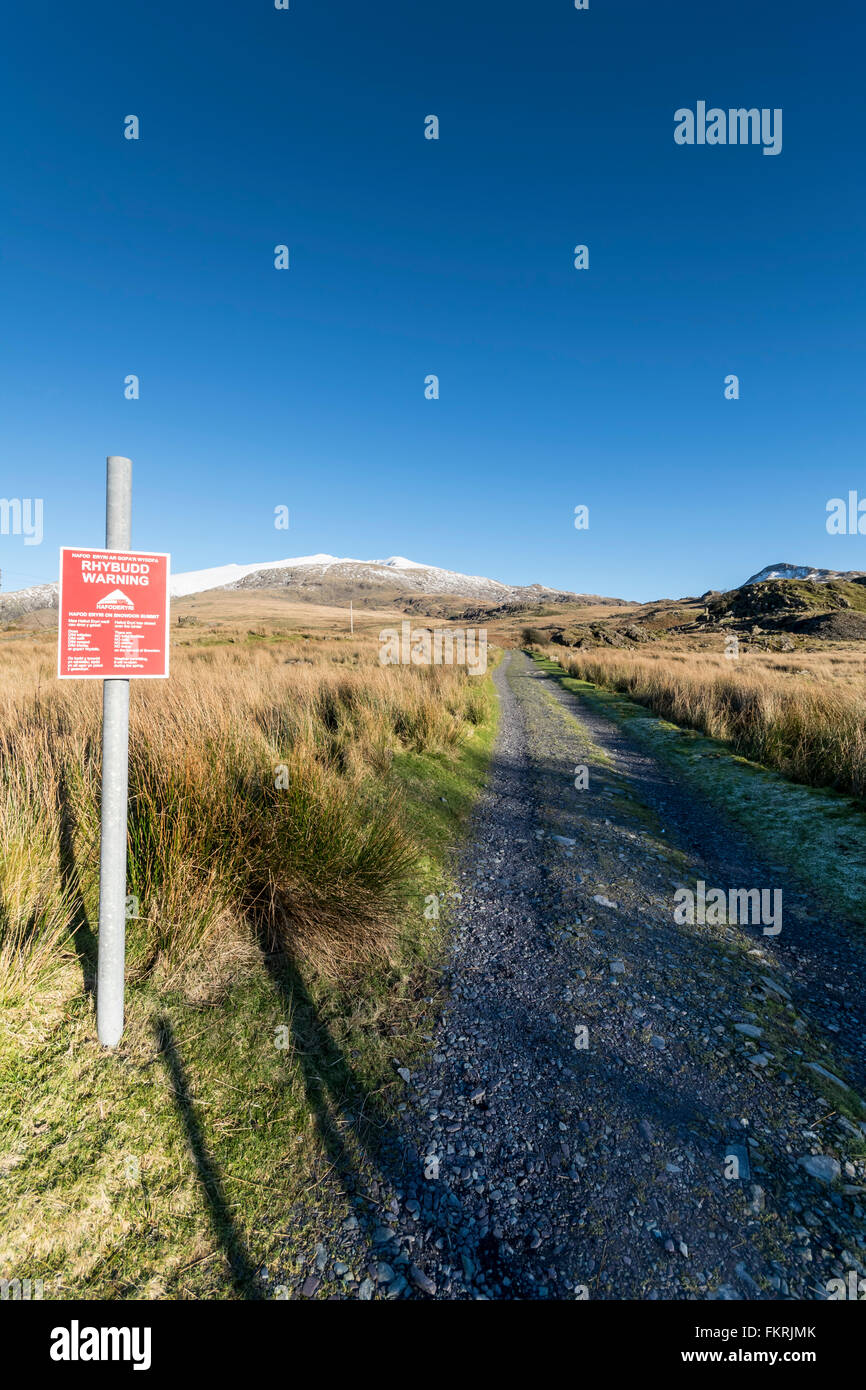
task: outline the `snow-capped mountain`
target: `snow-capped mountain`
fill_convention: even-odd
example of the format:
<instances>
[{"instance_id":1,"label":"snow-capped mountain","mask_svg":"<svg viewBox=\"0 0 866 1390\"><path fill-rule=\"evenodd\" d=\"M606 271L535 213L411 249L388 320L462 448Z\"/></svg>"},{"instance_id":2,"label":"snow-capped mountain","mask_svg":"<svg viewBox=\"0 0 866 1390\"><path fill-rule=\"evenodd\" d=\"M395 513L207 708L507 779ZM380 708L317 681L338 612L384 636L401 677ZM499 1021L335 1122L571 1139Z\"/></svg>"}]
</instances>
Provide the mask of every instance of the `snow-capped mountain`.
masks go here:
<instances>
[{"instance_id":1,"label":"snow-capped mountain","mask_svg":"<svg viewBox=\"0 0 866 1390\"><path fill-rule=\"evenodd\" d=\"M247 572L227 581L224 587L241 589L290 586L297 590L318 590L348 598L353 590L362 593L378 589L409 595L445 595L504 603L520 601L541 596L553 596L557 592L541 585L515 586L481 576L465 574L395 556L382 561L367 561L323 555L315 555L268 565L247 567ZM195 583L195 575L183 576L184 585ZM191 587L183 592L194 592Z\"/></svg>"},{"instance_id":2,"label":"snow-capped mountain","mask_svg":"<svg viewBox=\"0 0 866 1390\"><path fill-rule=\"evenodd\" d=\"M317 565L331 561L335 558L324 554L274 561L245 564L231 564L171 575L170 590L172 597L179 597L216 588L235 587L246 577L267 569L272 570Z\"/></svg>"},{"instance_id":3,"label":"snow-capped mountain","mask_svg":"<svg viewBox=\"0 0 866 1390\"><path fill-rule=\"evenodd\" d=\"M16 618L30 612L58 608L58 583L47 583L32 586L26 589L4 593L0 592L0 621Z\"/></svg>"},{"instance_id":4,"label":"snow-capped mountain","mask_svg":"<svg viewBox=\"0 0 866 1390\"><path fill-rule=\"evenodd\" d=\"M766 567L745 581L745 586L769 580L784 579L810 580L821 583L836 579L849 580L862 575L864 571L850 571L840 572L834 570L793 565L785 563L779 563Z\"/></svg>"},{"instance_id":5,"label":"snow-capped mountain","mask_svg":"<svg viewBox=\"0 0 866 1390\"><path fill-rule=\"evenodd\" d=\"M241 565L236 564L173 575L171 581L171 596L179 597L216 588L277 587L326 576L348 580L354 577L368 583L380 580L399 587L433 593L466 594L473 597L489 596L505 598L514 587L478 576L469 576L395 556L384 560L366 561L320 553L315 555ZM284 571L301 571L301 575L295 576Z\"/></svg>"},{"instance_id":6,"label":"snow-capped mountain","mask_svg":"<svg viewBox=\"0 0 866 1390\"><path fill-rule=\"evenodd\" d=\"M322 554L244 564L232 564L173 574L169 585L174 599L214 590L291 588L293 598L316 602L343 603L354 597L356 601L375 599L379 590L383 601L437 595L501 604L572 600L577 597L596 600L596 595L579 596L542 585L511 585L481 576L467 575L397 556L373 562ZM57 608L57 584L46 584L0 595L0 619L8 620L39 609Z\"/></svg>"}]
</instances>

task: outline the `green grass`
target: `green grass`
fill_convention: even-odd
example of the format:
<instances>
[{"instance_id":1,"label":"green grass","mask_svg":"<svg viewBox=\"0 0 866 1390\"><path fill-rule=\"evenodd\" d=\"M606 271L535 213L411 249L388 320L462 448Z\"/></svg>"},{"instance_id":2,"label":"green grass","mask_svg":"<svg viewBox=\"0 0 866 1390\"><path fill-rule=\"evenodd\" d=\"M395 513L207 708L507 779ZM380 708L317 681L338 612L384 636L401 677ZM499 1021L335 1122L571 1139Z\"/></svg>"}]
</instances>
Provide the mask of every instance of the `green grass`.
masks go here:
<instances>
[{"instance_id":1,"label":"green grass","mask_svg":"<svg viewBox=\"0 0 866 1390\"><path fill-rule=\"evenodd\" d=\"M489 677L472 701L473 721L453 751L397 752L375 795L399 800L401 828L417 852L394 913L398 923L389 956L336 974L319 972L291 955L220 940L228 958L208 959L179 986L165 973L143 971L127 988L127 1023L120 1048L109 1054L95 1040L93 998L81 989L81 962L67 958L42 1007L0 1050L0 1191L0 1277L41 1278L50 1298L267 1298L257 1272L264 1263L290 1278L319 1213L347 1211L339 1177L372 1161L403 1088L393 1063L414 1067L424 1054L438 1005L439 969L446 943L452 855L486 775L497 715ZM443 904L438 922L425 918L424 905L434 893Z\"/></svg>"},{"instance_id":2,"label":"green grass","mask_svg":"<svg viewBox=\"0 0 866 1390\"><path fill-rule=\"evenodd\" d=\"M592 708L627 727L638 743L676 771L681 780L742 826L771 863L785 863L796 878L824 898L831 894L838 908L855 923L866 927L866 815L857 802L833 790L803 786L733 752L726 744L655 716L648 708L616 692L567 676L559 664L536 655L535 660L567 690L577 695Z\"/></svg>"},{"instance_id":3,"label":"green grass","mask_svg":"<svg viewBox=\"0 0 866 1390\"><path fill-rule=\"evenodd\" d=\"M636 740L675 771L684 781L741 821L777 862L786 862L796 876L809 877L825 898L828 890L810 856L802 856L803 836L808 826L823 849L823 872L846 873L844 905L855 920L864 921L864 899L843 851L831 844L840 813L862 834L866 817L842 797L789 783L777 775L733 755L724 745L662 721L644 707L610 691L570 677L554 661L535 655L535 661L567 690L575 694L591 708L627 726ZM773 1072L785 1068L828 1103L828 1112L842 1114L855 1124L866 1120L866 1103L844 1083L845 1066L831 1044L812 1028L797 1033L793 1025L796 1013L791 1005L771 997L761 1002L751 993L747 1004L765 1031L759 1047L774 1053ZM720 962L725 958L737 964L741 979L760 989L759 977L774 973L768 964L754 962L752 938L738 932L716 957L717 979L726 979ZM613 792L607 804L619 807L622 815L638 822L644 819L650 834L658 828L657 815L635 797L622 795L627 780L613 770L604 775ZM686 857L658 837L656 847L664 849L672 867L676 856L684 877L687 871ZM840 1086L809 1069L809 1062L817 1062L843 1082ZM866 1141L851 1137L850 1152L866 1152ZM820 823L821 814L831 817L827 826ZM839 888L839 878L833 880L833 891Z\"/></svg>"}]
</instances>

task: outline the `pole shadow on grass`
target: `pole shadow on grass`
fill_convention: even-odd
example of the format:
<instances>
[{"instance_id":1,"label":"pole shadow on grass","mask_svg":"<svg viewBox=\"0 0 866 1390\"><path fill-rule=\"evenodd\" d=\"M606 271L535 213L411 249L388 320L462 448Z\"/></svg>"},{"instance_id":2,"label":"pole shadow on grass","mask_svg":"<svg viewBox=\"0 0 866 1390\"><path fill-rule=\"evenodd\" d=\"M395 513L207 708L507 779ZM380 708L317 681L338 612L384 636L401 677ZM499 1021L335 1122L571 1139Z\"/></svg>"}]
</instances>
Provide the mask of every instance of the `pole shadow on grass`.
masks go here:
<instances>
[{"instance_id":1,"label":"pole shadow on grass","mask_svg":"<svg viewBox=\"0 0 866 1390\"><path fill-rule=\"evenodd\" d=\"M90 923L81 886L80 876L75 856L74 843L75 822L72 810L72 800L65 774L61 769L57 785L59 869L62 889L69 897L72 909L71 938L82 972L84 989L87 994L95 994L97 962L97 938Z\"/></svg>"},{"instance_id":2,"label":"pole shadow on grass","mask_svg":"<svg viewBox=\"0 0 866 1390\"><path fill-rule=\"evenodd\" d=\"M367 1090L322 1018L297 966L287 954L273 951L266 929L260 928L259 937L263 961L291 1022L293 1044L302 1075L308 1107L313 1116L330 1167L347 1197L362 1196L368 1204L366 1172L402 1191L403 1198L430 1199L413 1231L418 1237L429 1231L429 1243L442 1237L446 1251L459 1262L459 1251L469 1252L476 1268L488 1283L499 1284L507 1274L517 1297L532 1297L531 1289L512 1265L503 1258L498 1242L488 1235L479 1240L474 1222L459 1198L444 1181L426 1174L424 1157L400 1131L385 1104ZM368 1246L367 1261L394 1260L400 1238L377 1239L373 1226L387 1227L400 1219L375 1203L376 1218L370 1222L355 1208ZM351 1131L361 1152L357 1158L341 1133L341 1126ZM423 1268L425 1259L420 1242L410 1261ZM439 1252L430 1248L428 1257L440 1262Z\"/></svg>"},{"instance_id":3,"label":"pole shadow on grass","mask_svg":"<svg viewBox=\"0 0 866 1390\"><path fill-rule=\"evenodd\" d=\"M154 1022L158 1046L169 1073L178 1109L206 1201L213 1232L222 1249L232 1273L232 1280L236 1293L245 1300L260 1300L263 1296L257 1277L256 1268L235 1225L216 1165L207 1147L169 1020L162 1014Z\"/></svg>"}]
</instances>

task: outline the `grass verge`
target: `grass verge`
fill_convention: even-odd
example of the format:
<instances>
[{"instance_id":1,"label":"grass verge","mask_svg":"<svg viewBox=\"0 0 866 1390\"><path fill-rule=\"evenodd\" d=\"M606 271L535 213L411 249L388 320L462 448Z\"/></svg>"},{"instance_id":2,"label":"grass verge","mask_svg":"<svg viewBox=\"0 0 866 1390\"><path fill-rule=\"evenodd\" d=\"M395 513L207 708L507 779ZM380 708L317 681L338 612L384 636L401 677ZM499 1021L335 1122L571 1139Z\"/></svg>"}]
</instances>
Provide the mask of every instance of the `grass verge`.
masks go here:
<instances>
[{"instance_id":1,"label":"grass verge","mask_svg":"<svg viewBox=\"0 0 866 1390\"><path fill-rule=\"evenodd\" d=\"M816 663L804 656L796 663L749 653L733 661L713 653L677 651L668 648L648 654L600 650L545 653L559 662L568 675L623 694L679 726L689 727L729 744L734 751L807 786L826 787L866 799L866 704L862 660L849 654L835 661L832 656Z\"/></svg>"},{"instance_id":2,"label":"grass verge","mask_svg":"<svg viewBox=\"0 0 866 1390\"><path fill-rule=\"evenodd\" d=\"M822 899L830 885L839 908L855 923L866 927L866 815L858 803L838 792L792 783L781 775L733 752L725 743L671 723L626 696L570 675L556 662L534 652L534 659L563 686L600 713L628 727L629 732L642 747L674 769L680 778L743 827L771 863L781 863Z\"/></svg>"},{"instance_id":3,"label":"grass verge","mask_svg":"<svg viewBox=\"0 0 866 1390\"><path fill-rule=\"evenodd\" d=\"M434 1022L448 916L424 917L425 903L447 901L451 857L487 771L497 712L489 678L464 695L450 685L397 695L398 675L373 671L315 686L292 712L290 780L303 756L311 770L300 782L299 804L279 817L261 786L244 804L232 777L243 761L225 741L208 751L202 767L224 769L219 802L199 776L193 797L182 786L196 762L170 756L177 729L170 719L145 731L162 745L171 775L158 784L151 759L136 770L130 865L145 903L160 903L135 942L124 1038L115 1054L102 1051L95 1036L92 978L93 882L80 874L71 905L51 900L44 874L89 863L89 827L76 822L65 850L53 844L27 877L20 847L0 865L11 884L13 867L31 896L16 906L8 889L0 904L9 951L10 992L0 1022L0 1278L43 1280L46 1298L269 1298L261 1267L290 1270L316 1212L341 1201L342 1177L363 1153L375 1153L378 1127L390 1116L403 1086L395 1067L417 1065ZM255 757L270 770L285 709L254 681L256 735L272 739ZM238 858L217 833L218 805L248 858L265 836L258 863L275 865L270 884L245 879L238 898ZM309 943L317 919L316 872L321 863L328 943ZM327 799L316 800L317 778L332 792L342 777L341 815L327 819ZM368 945L370 921L388 930L373 950L351 948L359 921ZM40 948L28 986L22 939ZM370 708L390 701L387 740ZM280 859L291 865L291 880L280 888ZM401 856L379 841L398 832ZM195 925L183 903L186 890L197 911ZM19 710L22 726L47 723ZM352 922L342 931L331 901ZM2 804L23 806L27 798L10 794Z\"/></svg>"}]
</instances>

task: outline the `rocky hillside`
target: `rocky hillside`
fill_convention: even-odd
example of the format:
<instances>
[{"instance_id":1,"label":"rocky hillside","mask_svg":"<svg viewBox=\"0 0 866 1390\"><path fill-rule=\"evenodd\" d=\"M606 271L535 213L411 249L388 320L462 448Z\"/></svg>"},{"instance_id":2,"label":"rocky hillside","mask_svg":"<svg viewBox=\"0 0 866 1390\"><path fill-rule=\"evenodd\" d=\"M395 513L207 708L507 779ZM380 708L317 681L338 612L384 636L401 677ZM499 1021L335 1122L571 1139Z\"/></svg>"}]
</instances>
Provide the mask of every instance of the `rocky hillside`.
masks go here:
<instances>
[{"instance_id":1,"label":"rocky hillside","mask_svg":"<svg viewBox=\"0 0 866 1390\"><path fill-rule=\"evenodd\" d=\"M57 609L58 604L58 584L48 583L9 593L0 593L0 622L11 622L34 612Z\"/></svg>"},{"instance_id":2,"label":"rocky hillside","mask_svg":"<svg viewBox=\"0 0 866 1390\"><path fill-rule=\"evenodd\" d=\"M240 565L233 564L171 575L171 593L174 598L219 590L284 590L292 600L326 605L392 607L439 616L464 615L468 605L476 617L486 617L491 613L576 603L619 606L623 600L556 590L542 584L513 585L482 576L468 575L395 556L383 561L362 561L319 554L267 563ZM47 584L0 595L0 622L15 621L33 612L57 608L57 584Z\"/></svg>"},{"instance_id":3,"label":"rocky hillside","mask_svg":"<svg viewBox=\"0 0 866 1390\"><path fill-rule=\"evenodd\" d=\"M754 626L773 631L808 631L818 635L835 636L849 630L853 637L866 634L866 576L857 576L852 579L833 578L825 580L807 579L775 579L747 585L724 593L707 597L705 621L709 624L724 624L738 627ZM849 613L854 620L843 624L827 620L843 613Z\"/></svg>"},{"instance_id":4,"label":"rocky hillside","mask_svg":"<svg viewBox=\"0 0 866 1390\"><path fill-rule=\"evenodd\" d=\"M745 581L744 587L770 580L783 579L808 580L823 583L833 580L850 580L864 576L864 571L848 571L842 572L826 569L798 566L781 562L766 567Z\"/></svg>"},{"instance_id":5,"label":"rocky hillside","mask_svg":"<svg viewBox=\"0 0 866 1390\"><path fill-rule=\"evenodd\" d=\"M541 584L511 585L480 576L471 576L435 567L406 562L368 562L329 559L319 563L308 563L303 566L264 568L225 587L241 589L284 588L291 590L291 597L323 604L348 604L349 600L362 607L366 604L406 606L410 611L428 611L430 599L476 600L475 613L486 616L491 609L544 604L586 602L618 604L620 600L581 595L555 590Z\"/></svg>"}]
</instances>

